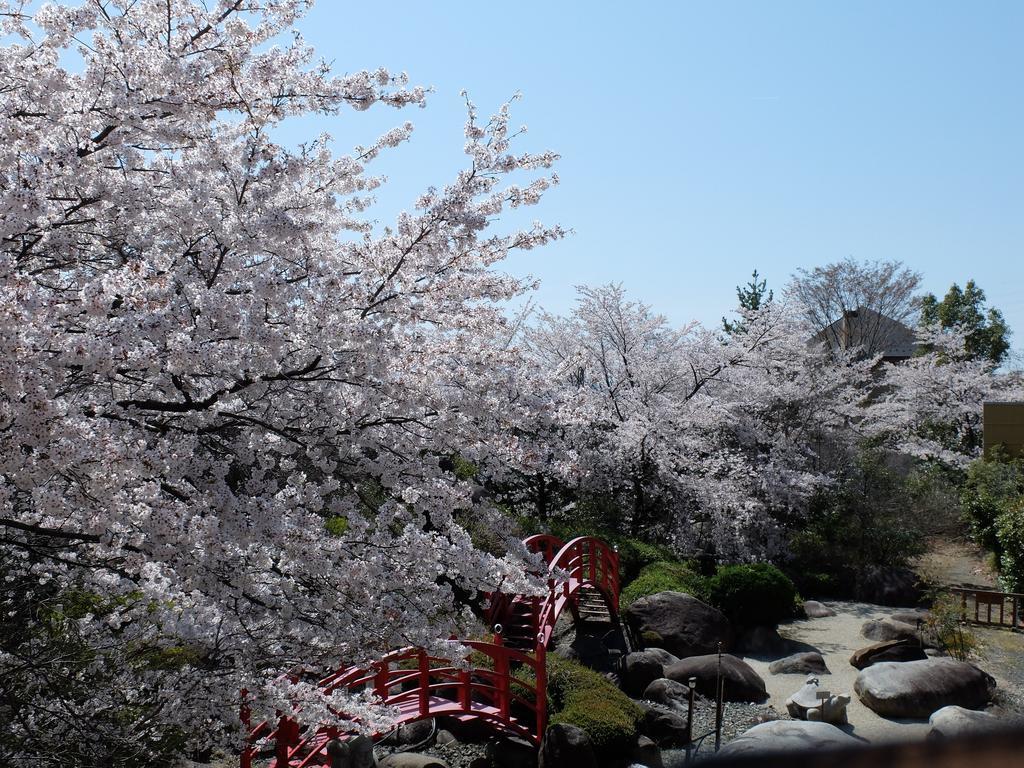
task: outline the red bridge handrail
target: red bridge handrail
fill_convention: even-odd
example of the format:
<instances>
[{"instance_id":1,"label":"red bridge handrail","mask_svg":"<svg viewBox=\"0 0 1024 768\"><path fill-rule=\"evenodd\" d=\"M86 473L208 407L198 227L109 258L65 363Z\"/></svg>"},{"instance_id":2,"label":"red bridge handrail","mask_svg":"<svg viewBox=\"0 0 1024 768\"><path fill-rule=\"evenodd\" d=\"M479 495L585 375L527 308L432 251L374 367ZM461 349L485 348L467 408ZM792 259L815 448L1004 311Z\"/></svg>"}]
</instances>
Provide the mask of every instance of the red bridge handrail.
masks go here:
<instances>
[{"instance_id":1,"label":"red bridge handrail","mask_svg":"<svg viewBox=\"0 0 1024 768\"><path fill-rule=\"evenodd\" d=\"M449 715L480 718L498 728L540 744L547 727L546 654L556 623L567 606L578 617L579 597L584 590L595 591L603 597L613 621L617 621L619 592L618 553L606 543L594 537L579 537L566 543L548 533L528 537L523 543L529 551L541 554L548 567L548 595L543 598L492 594L492 608L507 612L515 601L527 600L533 608L533 652L506 646L498 626L493 641L463 640L458 642L471 651L462 664L453 664L449 658L431 656L422 649L407 648L392 652L366 667L341 667L317 682L326 694L341 689L356 692L370 689L383 704L399 709L396 724L436 716ZM279 714L278 722L266 721L250 728L244 690L242 716L249 737L241 755L241 768L252 768L254 758L273 743L275 756L269 768L301 768L326 764L328 742L349 737L333 725L303 731L297 719L298 710ZM532 674L535 684L514 675L514 667ZM484 665L472 664L474 654ZM345 713L335 712L342 719Z\"/></svg>"}]
</instances>

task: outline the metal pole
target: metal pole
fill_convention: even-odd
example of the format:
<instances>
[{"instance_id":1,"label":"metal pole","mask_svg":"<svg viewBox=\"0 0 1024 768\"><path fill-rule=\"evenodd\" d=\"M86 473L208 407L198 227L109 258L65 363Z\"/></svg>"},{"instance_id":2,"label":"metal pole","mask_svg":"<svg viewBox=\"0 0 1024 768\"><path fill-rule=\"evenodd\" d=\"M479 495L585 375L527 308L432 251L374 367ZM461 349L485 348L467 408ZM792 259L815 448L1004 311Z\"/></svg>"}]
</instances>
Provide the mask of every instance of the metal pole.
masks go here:
<instances>
[{"instance_id":1,"label":"metal pole","mask_svg":"<svg viewBox=\"0 0 1024 768\"><path fill-rule=\"evenodd\" d=\"M691 676L687 681L688 691L688 714L686 732L685 763L688 764L693 760L693 738L692 740L695 695L695 688L697 680L695 676Z\"/></svg>"},{"instance_id":2,"label":"metal pole","mask_svg":"<svg viewBox=\"0 0 1024 768\"><path fill-rule=\"evenodd\" d=\"M721 743L721 738L723 715L724 681L722 675L722 643L718 642L718 665L716 687L716 709L715 732L715 752L719 751Z\"/></svg>"}]
</instances>

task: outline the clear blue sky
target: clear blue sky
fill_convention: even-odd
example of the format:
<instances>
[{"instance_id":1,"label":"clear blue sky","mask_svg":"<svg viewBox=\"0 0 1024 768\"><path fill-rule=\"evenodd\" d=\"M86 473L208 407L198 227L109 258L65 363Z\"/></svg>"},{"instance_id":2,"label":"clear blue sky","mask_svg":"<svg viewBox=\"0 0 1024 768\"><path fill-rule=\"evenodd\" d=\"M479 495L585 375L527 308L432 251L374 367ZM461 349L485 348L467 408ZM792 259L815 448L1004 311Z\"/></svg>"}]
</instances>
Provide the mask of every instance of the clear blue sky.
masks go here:
<instances>
[{"instance_id":1,"label":"clear blue sky","mask_svg":"<svg viewBox=\"0 0 1024 768\"><path fill-rule=\"evenodd\" d=\"M514 110L514 122L530 126L523 148L557 150L561 183L531 215L575 229L569 240L513 259L508 269L541 278L540 303L557 312L570 307L576 284L618 281L678 324L693 318L713 324L735 304L734 288L756 267L778 289L795 269L841 259L899 259L925 275L925 289L941 294L953 283L975 278L1015 330L1014 347L1024 344L1024 2L662 2L658 3L542 2L495 3L392 0L376 9L338 0L321 0L300 26L307 40L342 72L385 65L435 89L426 110L378 111L289 127L291 137L325 129L346 149L407 118L417 126L412 142L376 165L391 181L379 198L381 219L410 204L426 185L445 183L462 161L463 87L485 114L517 90L525 96Z\"/></svg>"}]
</instances>

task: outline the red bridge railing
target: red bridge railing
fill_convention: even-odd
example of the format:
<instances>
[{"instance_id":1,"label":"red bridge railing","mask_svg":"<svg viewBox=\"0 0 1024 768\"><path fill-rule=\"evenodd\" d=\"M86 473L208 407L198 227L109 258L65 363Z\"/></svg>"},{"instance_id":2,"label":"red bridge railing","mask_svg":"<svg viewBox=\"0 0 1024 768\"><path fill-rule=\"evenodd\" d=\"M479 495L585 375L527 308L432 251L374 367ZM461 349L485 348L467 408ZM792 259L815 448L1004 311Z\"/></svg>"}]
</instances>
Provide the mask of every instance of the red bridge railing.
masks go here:
<instances>
[{"instance_id":1,"label":"red bridge railing","mask_svg":"<svg viewBox=\"0 0 1024 768\"><path fill-rule=\"evenodd\" d=\"M595 591L603 597L613 620L618 621L618 554L604 542L592 537L581 537L565 543L548 534L525 539L528 550L541 553L549 569L547 597L492 595L492 618L511 617L516 606L530 608L518 613L521 629L530 639L528 648L511 647L505 639L501 622L496 620L494 641L460 640L471 652L459 665L449 659L431 656L421 649L412 648L396 651L366 667L345 667L337 670L317 682L327 695L340 689L352 692L371 691L382 704L398 710L394 725L430 717L451 716L461 719L482 719L493 727L540 744L547 726L546 653L558 618L567 606L576 617L580 594L585 590ZM279 714L278 719L251 726L243 692L242 718L249 736L241 755L241 768L251 768L259 757L271 760L267 768L301 768L329 764L328 745L333 740L344 740L352 736L333 726L302 728L299 710ZM351 719L337 711L339 720Z\"/></svg>"}]
</instances>

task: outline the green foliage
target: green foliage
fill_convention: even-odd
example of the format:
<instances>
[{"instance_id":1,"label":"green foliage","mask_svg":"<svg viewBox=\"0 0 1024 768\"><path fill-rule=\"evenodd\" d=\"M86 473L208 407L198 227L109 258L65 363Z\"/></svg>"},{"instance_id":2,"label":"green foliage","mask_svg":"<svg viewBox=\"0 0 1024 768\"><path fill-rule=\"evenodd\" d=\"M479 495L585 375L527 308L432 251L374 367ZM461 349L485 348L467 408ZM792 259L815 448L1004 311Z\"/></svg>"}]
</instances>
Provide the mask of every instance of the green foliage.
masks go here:
<instances>
[{"instance_id":1,"label":"green foliage","mask_svg":"<svg viewBox=\"0 0 1024 768\"><path fill-rule=\"evenodd\" d=\"M1004 548L998 533L998 519L1017 505L1024 497L1024 459L1008 460L998 451L993 451L989 458L975 460L968 468L966 478L961 489L961 503L975 541L1000 557Z\"/></svg>"},{"instance_id":2,"label":"green foliage","mask_svg":"<svg viewBox=\"0 0 1024 768\"><path fill-rule=\"evenodd\" d=\"M664 591L676 591L686 593L705 601L708 599L708 584L706 579L697 573L688 565L680 562L658 561L645 566L636 579L627 584L620 594L620 605L625 608L642 597Z\"/></svg>"},{"instance_id":3,"label":"green foliage","mask_svg":"<svg viewBox=\"0 0 1024 768\"><path fill-rule=\"evenodd\" d=\"M325 521L325 529L328 534L332 536L339 537L343 536L347 531L349 527L349 522L347 518L340 516L332 516Z\"/></svg>"},{"instance_id":4,"label":"green foliage","mask_svg":"<svg viewBox=\"0 0 1024 768\"><path fill-rule=\"evenodd\" d=\"M547 657L549 710L553 713L549 720L550 724L565 723L580 727L588 733L597 754L624 754L635 744L643 714L642 710L615 685L599 673L573 662L550 655Z\"/></svg>"},{"instance_id":5,"label":"green foliage","mask_svg":"<svg viewBox=\"0 0 1024 768\"><path fill-rule=\"evenodd\" d=\"M1024 592L1024 497L1020 497L1015 503L1000 514L996 521L996 536L1002 552L999 556L1000 578L1007 590L1014 592Z\"/></svg>"},{"instance_id":6,"label":"green foliage","mask_svg":"<svg viewBox=\"0 0 1024 768\"><path fill-rule=\"evenodd\" d=\"M805 519L791 521L789 547L792 559L785 567L802 591L810 596L848 597L858 572L869 566L904 566L925 550L926 536L950 528L960 511L954 488L942 473L930 467L914 465L876 448L865 446L852 463L841 481L817 494L811 501L809 512Z\"/></svg>"},{"instance_id":7,"label":"green foliage","mask_svg":"<svg viewBox=\"0 0 1024 768\"><path fill-rule=\"evenodd\" d=\"M799 596L793 582L779 568L767 563L729 565L721 567L716 575L709 580L708 591L711 604L718 608L734 622L748 626L777 623L793 616L799 605Z\"/></svg>"},{"instance_id":8,"label":"green foliage","mask_svg":"<svg viewBox=\"0 0 1024 768\"><path fill-rule=\"evenodd\" d=\"M932 642L954 659L965 661L979 650L980 645L976 636L965 622L961 620L961 605L959 599L947 592L943 592L933 595L928 617L924 622L923 631Z\"/></svg>"},{"instance_id":9,"label":"green foliage","mask_svg":"<svg viewBox=\"0 0 1024 768\"><path fill-rule=\"evenodd\" d=\"M736 292L740 310L754 311L759 309L773 301L773 292L766 287L766 280L758 281L759 274L756 268L752 274L752 279L744 286L736 286ZM723 317L722 322L724 331L730 335L741 332L746 329L745 323L741 320L733 322Z\"/></svg>"},{"instance_id":10,"label":"green foliage","mask_svg":"<svg viewBox=\"0 0 1024 768\"><path fill-rule=\"evenodd\" d=\"M972 359L985 359L995 364L1001 363L1005 358L1009 349L1009 329L1000 311L994 308L984 309L985 293L970 279L963 290L955 282L940 302L932 293L922 299L920 320L923 325L939 324L944 329L961 328L966 334L966 350Z\"/></svg>"}]
</instances>

